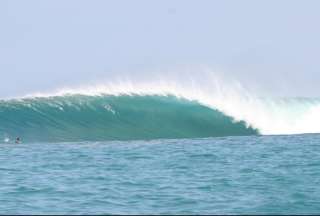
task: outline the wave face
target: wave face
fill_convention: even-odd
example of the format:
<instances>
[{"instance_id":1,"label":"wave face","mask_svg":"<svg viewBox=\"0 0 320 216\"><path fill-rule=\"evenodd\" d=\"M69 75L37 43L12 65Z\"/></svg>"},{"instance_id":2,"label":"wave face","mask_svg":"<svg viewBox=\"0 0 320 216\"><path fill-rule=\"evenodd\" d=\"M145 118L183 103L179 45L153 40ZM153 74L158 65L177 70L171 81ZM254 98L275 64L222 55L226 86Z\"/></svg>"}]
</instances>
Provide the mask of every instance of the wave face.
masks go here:
<instances>
[{"instance_id":1,"label":"wave face","mask_svg":"<svg viewBox=\"0 0 320 216\"><path fill-rule=\"evenodd\" d=\"M0 131L3 135L4 140L8 142L16 137L21 137L24 142L39 142L43 141L48 142L83 141L88 140L92 141L109 140L155 139L162 138L195 138L221 136L242 135L249 135L258 134L258 131L249 126L243 121L236 121L232 118L215 109L210 108L197 102L184 99L173 96L147 95L102 95L98 96L74 95L61 96L34 98L28 98L3 101L0 102Z\"/></svg>"}]
</instances>

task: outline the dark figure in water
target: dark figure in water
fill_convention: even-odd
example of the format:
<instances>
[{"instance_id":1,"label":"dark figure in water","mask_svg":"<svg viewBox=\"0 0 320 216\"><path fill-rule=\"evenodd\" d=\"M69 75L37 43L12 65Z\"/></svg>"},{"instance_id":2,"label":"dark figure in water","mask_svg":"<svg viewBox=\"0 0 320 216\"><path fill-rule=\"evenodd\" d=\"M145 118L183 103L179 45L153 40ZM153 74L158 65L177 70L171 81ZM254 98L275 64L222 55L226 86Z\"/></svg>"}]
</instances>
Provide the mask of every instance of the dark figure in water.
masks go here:
<instances>
[{"instance_id":1,"label":"dark figure in water","mask_svg":"<svg viewBox=\"0 0 320 216\"><path fill-rule=\"evenodd\" d=\"M20 137L17 137L15 143L18 144L19 144L21 140L20 141Z\"/></svg>"}]
</instances>

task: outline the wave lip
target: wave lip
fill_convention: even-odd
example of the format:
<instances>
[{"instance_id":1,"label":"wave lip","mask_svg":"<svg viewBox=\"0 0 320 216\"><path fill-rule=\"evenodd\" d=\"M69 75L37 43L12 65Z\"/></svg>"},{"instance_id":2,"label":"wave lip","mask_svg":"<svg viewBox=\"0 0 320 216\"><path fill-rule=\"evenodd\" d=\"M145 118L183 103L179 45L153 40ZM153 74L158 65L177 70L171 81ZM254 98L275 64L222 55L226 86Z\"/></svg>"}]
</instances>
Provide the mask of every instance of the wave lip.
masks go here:
<instances>
[{"instance_id":1,"label":"wave lip","mask_svg":"<svg viewBox=\"0 0 320 216\"><path fill-rule=\"evenodd\" d=\"M86 141L147 139L172 138L198 138L222 136L252 135L259 134L257 130L250 127L243 121L237 121L221 112L203 105L195 101L192 101L170 95L132 95L102 95L98 96L74 95L37 98L29 98L5 101L0 102L0 131L6 140L20 137L26 142L42 141L47 142Z\"/></svg>"}]
</instances>

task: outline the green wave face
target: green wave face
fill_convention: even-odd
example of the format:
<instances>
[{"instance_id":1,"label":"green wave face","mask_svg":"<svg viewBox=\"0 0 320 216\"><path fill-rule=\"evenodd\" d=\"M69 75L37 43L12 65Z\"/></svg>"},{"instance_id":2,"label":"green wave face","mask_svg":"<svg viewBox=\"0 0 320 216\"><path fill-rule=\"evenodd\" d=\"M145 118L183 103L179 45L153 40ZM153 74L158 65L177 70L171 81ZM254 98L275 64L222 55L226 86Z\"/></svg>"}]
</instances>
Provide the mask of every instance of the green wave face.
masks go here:
<instances>
[{"instance_id":1,"label":"green wave face","mask_svg":"<svg viewBox=\"0 0 320 216\"><path fill-rule=\"evenodd\" d=\"M147 139L172 138L199 138L221 136L248 135L258 134L257 130L251 128L247 128L244 122L234 122L233 119L216 110L211 109L196 102L177 98L173 96L145 96L133 95L111 96L88 96L75 95L71 96L54 97L4 101L0 102L0 131L6 139L14 139L19 136L25 142L54 142L77 141L88 141Z\"/></svg>"}]
</instances>

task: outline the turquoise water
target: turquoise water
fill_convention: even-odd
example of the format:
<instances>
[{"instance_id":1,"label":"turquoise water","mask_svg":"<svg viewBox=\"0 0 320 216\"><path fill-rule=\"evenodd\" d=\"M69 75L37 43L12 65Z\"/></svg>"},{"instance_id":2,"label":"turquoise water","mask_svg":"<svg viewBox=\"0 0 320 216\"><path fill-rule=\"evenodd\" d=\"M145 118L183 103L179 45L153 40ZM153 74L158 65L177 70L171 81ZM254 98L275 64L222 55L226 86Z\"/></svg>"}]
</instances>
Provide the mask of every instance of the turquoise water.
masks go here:
<instances>
[{"instance_id":1,"label":"turquoise water","mask_svg":"<svg viewBox=\"0 0 320 216\"><path fill-rule=\"evenodd\" d=\"M195 139L165 139L145 141L64 142L64 143L35 142L16 144L4 143L0 144L0 214L39 214L43 213L62 214L216 214L240 213L253 214L279 214L320 213L320 135L296 135L294 136L249 136Z\"/></svg>"},{"instance_id":2,"label":"turquoise water","mask_svg":"<svg viewBox=\"0 0 320 216\"><path fill-rule=\"evenodd\" d=\"M217 110L202 105L195 101L191 101L173 96L163 96L151 95L147 96L129 95L111 96L113 95L96 96L70 95L69 96L40 98L33 98L18 100L0 101L0 140L2 135L4 140L13 140L17 137L21 137L25 142L70 142L87 140L92 141L119 140L138 140L167 138L200 138L220 136L249 135L258 134L257 130L246 126L244 122L234 122L232 117L227 116Z\"/></svg>"}]
</instances>

